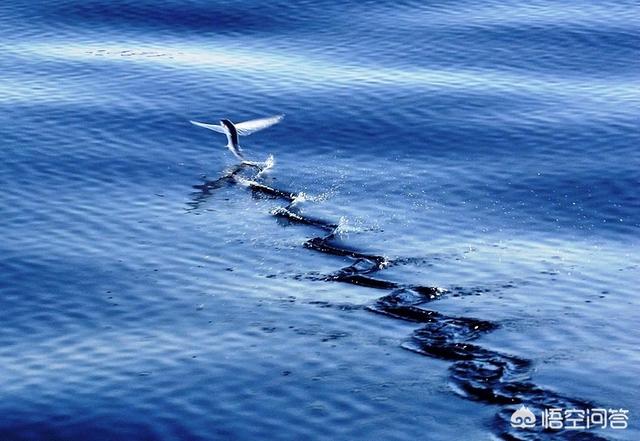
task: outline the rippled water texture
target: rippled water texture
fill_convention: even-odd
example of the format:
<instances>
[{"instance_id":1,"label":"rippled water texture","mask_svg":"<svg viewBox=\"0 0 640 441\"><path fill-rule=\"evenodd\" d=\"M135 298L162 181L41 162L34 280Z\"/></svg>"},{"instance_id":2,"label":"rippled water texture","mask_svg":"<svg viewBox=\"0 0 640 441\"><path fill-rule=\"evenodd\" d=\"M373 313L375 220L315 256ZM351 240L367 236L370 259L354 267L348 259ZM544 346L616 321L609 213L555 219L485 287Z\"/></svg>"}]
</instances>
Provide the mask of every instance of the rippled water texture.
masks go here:
<instances>
[{"instance_id":1,"label":"rippled water texture","mask_svg":"<svg viewBox=\"0 0 640 441\"><path fill-rule=\"evenodd\" d=\"M640 332L638 325L640 268L640 7L634 1L536 1L264 2L55 0L38 2L8 0L0 4L0 324L0 440L334 440L581 439L640 440ZM511 429L504 418L521 403L537 406L595 406L630 410L629 429L547 434ZM230 177L232 161L223 136L191 125L187 121L243 120L285 112L284 122L242 140L248 158L261 161L273 154L276 165L260 177L247 168Z\"/></svg>"}]
</instances>

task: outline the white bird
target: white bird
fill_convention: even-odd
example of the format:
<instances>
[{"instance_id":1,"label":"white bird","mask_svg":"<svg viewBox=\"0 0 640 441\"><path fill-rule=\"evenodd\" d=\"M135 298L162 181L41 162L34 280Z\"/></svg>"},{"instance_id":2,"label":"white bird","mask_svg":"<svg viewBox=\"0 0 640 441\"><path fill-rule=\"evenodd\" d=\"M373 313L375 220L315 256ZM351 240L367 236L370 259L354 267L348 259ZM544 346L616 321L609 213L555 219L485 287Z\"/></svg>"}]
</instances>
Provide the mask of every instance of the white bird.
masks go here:
<instances>
[{"instance_id":1,"label":"white bird","mask_svg":"<svg viewBox=\"0 0 640 441\"><path fill-rule=\"evenodd\" d=\"M219 124L209 124L191 120L190 122L197 126L206 128L220 133L224 133L227 137L228 142L227 146L234 156L240 160L246 162L243 155L242 150L239 144L239 136L246 136L276 124L282 120L285 115L274 116L246 121L236 124L227 119L221 119Z\"/></svg>"}]
</instances>

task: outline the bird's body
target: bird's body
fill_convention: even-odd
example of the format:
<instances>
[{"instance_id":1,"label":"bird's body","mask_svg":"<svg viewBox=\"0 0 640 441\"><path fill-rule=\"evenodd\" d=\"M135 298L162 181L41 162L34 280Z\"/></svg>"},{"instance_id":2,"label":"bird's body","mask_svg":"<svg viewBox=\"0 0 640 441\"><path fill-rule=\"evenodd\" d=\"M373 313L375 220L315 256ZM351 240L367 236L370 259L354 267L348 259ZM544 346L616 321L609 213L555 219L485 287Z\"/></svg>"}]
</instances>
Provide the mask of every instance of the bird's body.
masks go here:
<instances>
[{"instance_id":1,"label":"bird's body","mask_svg":"<svg viewBox=\"0 0 640 441\"><path fill-rule=\"evenodd\" d=\"M250 162L245 160L242 150L239 144L239 136L246 136L271 126L279 122L283 119L284 115L278 115L270 117L247 121L236 124L227 119L221 119L219 125L203 123L195 121L190 121L192 124L212 130L226 135L228 141L227 146L233 155L240 160L244 162Z\"/></svg>"},{"instance_id":2,"label":"bird's body","mask_svg":"<svg viewBox=\"0 0 640 441\"><path fill-rule=\"evenodd\" d=\"M220 122L221 126L222 126L226 129L225 132L228 141L227 146L230 150L237 158L242 160L243 158L242 152L239 143L239 137L238 132L234 124L230 120L226 119L222 119Z\"/></svg>"}]
</instances>

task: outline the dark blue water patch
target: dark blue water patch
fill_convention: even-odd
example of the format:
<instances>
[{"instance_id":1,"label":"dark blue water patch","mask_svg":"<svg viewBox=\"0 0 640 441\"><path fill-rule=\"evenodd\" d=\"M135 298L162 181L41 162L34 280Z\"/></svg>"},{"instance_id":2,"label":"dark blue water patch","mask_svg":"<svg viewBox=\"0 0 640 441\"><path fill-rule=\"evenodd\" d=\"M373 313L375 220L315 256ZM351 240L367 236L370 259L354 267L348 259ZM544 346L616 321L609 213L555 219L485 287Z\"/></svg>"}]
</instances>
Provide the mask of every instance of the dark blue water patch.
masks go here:
<instances>
[{"instance_id":1,"label":"dark blue water patch","mask_svg":"<svg viewBox=\"0 0 640 441\"><path fill-rule=\"evenodd\" d=\"M258 35L265 36L290 32L296 33L302 28L312 32L322 31L327 24L336 25L341 22L338 12L345 13L345 7L332 2L298 4L294 9L286 2L274 2L267 4L236 4L228 2L215 3L198 1L182 2L166 2L161 5L151 2L139 2L134 4L128 1L114 2L93 1L88 4L81 4L71 1L22 9L25 15L40 18L45 26L56 24L66 27L68 31L73 32L70 28L86 28L89 23L91 28L112 31L119 28L128 33L135 32L158 32L164 35L207 34L212 35L225 34L236 35L240 33L245 36Z\"/></svg>"},{"instance_id":2,"label":"dark blue water patch","mask_svg":"<svg viewBox=\"0 0 640 441\"><path fill-rule=\"evenodd\" d=\"M240 32L251 34L266 34L279 31L286 27L292 28L297 24L282 14L275 14L276 8L261 8L257 5L243 8L234 8L230 5L216 5L206 4L197 5L178 4L158 6L154 4L131 4L127 2L120 4L105 2L98 5L81 5L73 4L63 8L58 8L48 13L48 20L62 23L67 26L80 27L92 24L99 29L110 29L114 27L121 27L129 32L156 32L162 35L171 34L183 36L185 32L194 34L207 33L214 35L218 33L229 34Z\"/></svg>"},{"instance_id":3,"label":"dark blue water patch","mask_svg":"<svg viewBox=\"0 0 640 441\"><path fill-rule=\"evenodd\" d=\"M58 416L51 416L52 422L42 421L31 421L27 418L3 424L0 430L0 436L6 441L33 441L46 439L52 441L78 441L86 439L87 434L91 433L91 439L107 441L124 437L138 440L151 441L159 439L157 433L158 429L154 427L145 420L144 415L138 417L137 423L128 412L125 419L122 415L115 415L111 417L112 421L108 422L103 415L98 416L100 423L94 424L90 421L76 423L65 421L68 417L67 415ZM178 432L183 439L197 439L186 432L175 427L171 431ZM78 414L89 413L88 409L78 409L74 411ZM64 427L59 423L64 422ZM90 419L89 414L86 418Z\"/></svg>"}]
</instances>

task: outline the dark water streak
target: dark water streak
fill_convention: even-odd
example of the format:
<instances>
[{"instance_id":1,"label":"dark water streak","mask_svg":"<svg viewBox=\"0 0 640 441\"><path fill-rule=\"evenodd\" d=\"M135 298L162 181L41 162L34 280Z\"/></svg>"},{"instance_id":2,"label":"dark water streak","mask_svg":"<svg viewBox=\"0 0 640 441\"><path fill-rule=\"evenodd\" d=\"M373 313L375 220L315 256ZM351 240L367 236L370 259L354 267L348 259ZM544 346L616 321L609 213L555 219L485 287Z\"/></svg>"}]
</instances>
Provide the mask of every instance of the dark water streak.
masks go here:
<instances>
[{"instance_id":1,"label":"dark water streak","mask_svg":"<svg viewBox=\"0 0 640 441\"><path fill-rule=\"evenodd\" d=\"M269 186L253 180L236 181L236 177L247 168L258 168L257 178L264 170L254 165L242 164L232 168L217 179L193 186L202 192L194 194L190 206L207 198L210 192L226 184L244 183L252 192L271 198L279 198L289 203L285 206L273 210L272 215L278 218L328 231L326 235L311 238L304 243L304 247L325 254L350 258L354 263L331 274L313 279L331 282L339 282L392 291L367 307L370 311L393 318L416 323L421 325L401 347L415 353L454 362L449 370L453 391L466 398L493 405L503 406L494 419L492 430L500 438L507 441L550 440L581 440L598 441L607 439L592 432L564 430L545 430L538 426L533 429L515 430L511 427L510 418L518 404L525 404L537 413L546 408L595 408L594 403L566 396L541 388L530 381L531 361L484 348L472 343L484 334L496 330L499 325L490 321L468 317L449 316L421 306L443 297L447 292L437 287L406 284L375 278L372 274L379 272L391 264L384 256L359 252L337 242L340 225L308 216L297 210L295 202L298 194Z\"/></svg>"}]
</instances>

